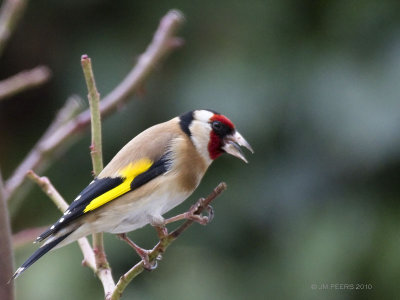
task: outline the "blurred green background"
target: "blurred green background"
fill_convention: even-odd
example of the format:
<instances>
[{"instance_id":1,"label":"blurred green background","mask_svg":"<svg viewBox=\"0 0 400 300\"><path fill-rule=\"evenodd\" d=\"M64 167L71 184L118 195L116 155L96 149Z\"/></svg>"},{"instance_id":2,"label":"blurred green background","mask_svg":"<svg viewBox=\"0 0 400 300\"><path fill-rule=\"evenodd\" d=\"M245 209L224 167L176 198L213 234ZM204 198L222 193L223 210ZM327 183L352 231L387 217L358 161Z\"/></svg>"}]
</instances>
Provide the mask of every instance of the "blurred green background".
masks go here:
<instances>
[{"instance_id":1,"label":"blurred green background","mask_svg":"<svg viewBox=\"0 0 400 300\"><path fill-rule=\"evenodd\" d=\"M105 96L126 75L151 39L161 17L171 8L179 8L188 19L181 33L187 43L157 68L146 85L146 95L137 97L103 122L104 138L104 155L106 163L132 137L153 124L167 120L183 112L198 108L212 108L230 117L255 150L255 155L246 154L250 163L246 165L235 158L224 156L213 164L193 197L173 211L170 215L187 209L198 197L206 195L222 180L227 182L228 190L213 204L217 216L209 226L194 225L167 252L155 272L141 274L125 291L124 299L392 299L400 293L400 184L400 1L353 1L349 0L321 1L272 0L266 1L121 1L98 0L84 1L50 1L36 0L31 2L0 61L0 79L39 64L47 64L55 74L49 84L0 102L0 162L4 178L8 177L40 136L69 95L75 93L85 97L86 89L80 65L80 56L85 53L91 57L99 91ZM81 253L75 244L48 254L17 280L17 299L103 299L103 288L89 269L81 267ZM91 179L91 163L88 148L91 136L87 133L45 173L70 202ZM11 203L13 231L50 224L61 214L36 186L22 203ZM111 235L106 235L106 249L116 279L139 259L129 247ZM129 234L139 245L149 248L157 241L155 231L149 226ZM16 266L20 265L37 247L30 244L16 250ZM354 284L354 289L331 288L331 284ZM371 284L372 290L355 290L356 284ZM329 290L320 289L322 284L329 284Z\"/></svg>"}]
</instances>

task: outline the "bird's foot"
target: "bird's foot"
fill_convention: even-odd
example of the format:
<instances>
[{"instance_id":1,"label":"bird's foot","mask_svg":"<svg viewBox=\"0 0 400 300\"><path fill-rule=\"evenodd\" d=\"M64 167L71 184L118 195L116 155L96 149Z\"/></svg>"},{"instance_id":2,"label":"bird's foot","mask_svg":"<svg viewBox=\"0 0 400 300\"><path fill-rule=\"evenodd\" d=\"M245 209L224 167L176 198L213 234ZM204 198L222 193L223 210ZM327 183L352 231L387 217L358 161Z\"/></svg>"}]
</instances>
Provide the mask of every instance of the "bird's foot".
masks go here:
<instances>
[{"instance_id":1,"label":"bird's foot","mask_svg":"<svg viewBox=\"0 0 400 300\"><path fill-rule=\"evenodd\" d=\"M201 214L196 214L196 211L204 204L205 198L200 198L199 202L198 200L194 205L192 205L187 213L188 214L188 218L187 219L197 222L202 225L205 225L209 224L212 220L214 216L214 210L211 205L208 205L204 208L207 212L207 216L205 216Z\"/></svg>"},{"instance_id":2,"label":"bird's foot","mask_svg":"<svg viewBox=\"0 0 400 300\"><path fill-rule=\"evenodd\" d=\"M209 205L206 206L205 209L207 212L207 216L202 215L197 213L198 209L203 205L205 199L201 198L200 200L190 207L190 209L186 212L170 218L164 220L164 226L167 224L181 220L185 219L194 221L202 225L206 225L211 222L214 216L214 212L213 208Z\"/></svg>"}]
</instances>

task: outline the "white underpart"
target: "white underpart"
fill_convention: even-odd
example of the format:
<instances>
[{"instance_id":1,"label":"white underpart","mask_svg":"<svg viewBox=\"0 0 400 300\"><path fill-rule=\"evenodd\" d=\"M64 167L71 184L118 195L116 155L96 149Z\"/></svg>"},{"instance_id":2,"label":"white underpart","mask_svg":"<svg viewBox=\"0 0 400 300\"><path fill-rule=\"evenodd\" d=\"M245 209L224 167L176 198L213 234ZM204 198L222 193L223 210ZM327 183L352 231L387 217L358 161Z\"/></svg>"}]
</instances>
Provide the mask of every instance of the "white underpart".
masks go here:
<instances>
[{"instance_id":1,"label":"white underpart","mask_svg":"<svg viewBox=\"0 0 400 300\"><path fill-rule=\"evenodd\" d=\"M189 193L181 193L173 195L171 192L166 191L162 192L160 191L146 198L140 200L140 203L132 203L126 208L129 210L129 214L124 217L123 221L116 226L112 230L108 230L112 233L122 233L131 231L144 226L150 223L157 223L157 224L161 223L165 219L161 216L172 208L178 205L184 201L189 195ZM142 213L138 213L139 210Z\"/></svg>"},{"instance_id":2,"label":"white underpart","mask_svg":"<svg viewBox=\"0 0 400 300\"><path fill-rule=\"evenodd\" d=\"M210 138L211 125L209 124L211 116L215 115L211 112L204 110L198 110L194 112L194 119L188 129L192 132L191 138L199 153L201 154L208 164L211 164L212 160L209 155L208 146Z\"/></svg>"}]
</instances>

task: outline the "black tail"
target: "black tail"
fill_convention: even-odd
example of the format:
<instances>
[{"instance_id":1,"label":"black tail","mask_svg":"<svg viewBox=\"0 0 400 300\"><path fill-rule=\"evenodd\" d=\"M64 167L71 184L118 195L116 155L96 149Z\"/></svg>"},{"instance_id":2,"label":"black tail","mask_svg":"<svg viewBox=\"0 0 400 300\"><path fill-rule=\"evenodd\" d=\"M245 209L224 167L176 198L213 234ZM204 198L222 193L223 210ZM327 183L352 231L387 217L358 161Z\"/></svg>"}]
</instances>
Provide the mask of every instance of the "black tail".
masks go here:
<instances>
[{"instance_id":1,"label":"black tail","mask_svg":"<svg viewBox=\"0 0 400 300\"><path fill-rule=\"evenodd\" d=\"M69 232L69 233L57 238L50 242L46 244L45 244L36 251L22 264L20 268L18 268L14 274L11 279L12 280L18 277L19 276L28 268L40 258L49 251L62 241L72 233L73 232Z\"/></svg>"}]
</instances>

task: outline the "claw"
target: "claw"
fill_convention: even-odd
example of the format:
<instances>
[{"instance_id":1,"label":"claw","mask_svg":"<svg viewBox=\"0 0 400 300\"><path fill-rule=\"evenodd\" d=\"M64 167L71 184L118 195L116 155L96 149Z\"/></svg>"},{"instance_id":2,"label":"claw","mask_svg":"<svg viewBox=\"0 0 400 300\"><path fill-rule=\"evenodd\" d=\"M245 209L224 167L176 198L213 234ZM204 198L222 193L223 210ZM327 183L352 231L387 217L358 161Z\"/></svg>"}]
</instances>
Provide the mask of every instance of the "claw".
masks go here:
<instances>
[{"instance_id":1,"label":"claw","mask_svg":"<svg viewBox=\"0 0 400 300\"><path fill-rule=\"evenodd\" d=\"M212 206L210 205L209 204L206 208L206 210L208 214L208 223L209 223L213 220L214 216L214 210Z\"/></svg>"},{"instance_id":2,"label":"claw","mask_svg":"<svg viewBox=\"0 0 400 300\"><path fill-rule=\"evenodd\" d=\"M156 259L151 263L150 263L148 255L146 257L142 257L143 265L144 269L148 271L152 271L156 269L158 265L158 260Z\"/></svg>"},{"instance_id":3,"label":"claw","mask_svg":"<svg viewBox=\"0 0 400 300\"><path fill-rule=\"evenodd\" d=\"M152 271L156 269L158 266L158 261L161 261L162 259L162 255L160 254L159 253L152 263L150 263L148 255L151 251L148 251L147 256L144 258L142 258L143 264L144 269L148 271Z\"/></svg>"},{"instance_id":4,"label":"claw","mask_svg":"<svg viewBox=\"0 0 400 300\"><path fill-rule=\"evenodd\" d=\"M205 198L201 198L198 202L191 206L191 207L188 212L188 219L195 221L202 225L206 225L211 222L214 216L214 212L213 208L209 205L207 205L205 209L207 212L207 216L203 216L202 214L198 214L194 213L198 210L198 208L204 204Z\"/></svg>"}]
</instances>

